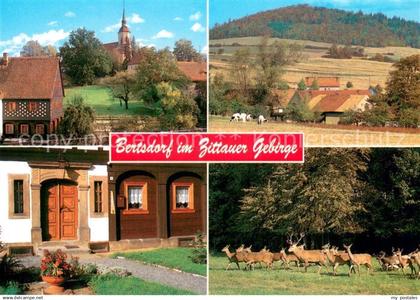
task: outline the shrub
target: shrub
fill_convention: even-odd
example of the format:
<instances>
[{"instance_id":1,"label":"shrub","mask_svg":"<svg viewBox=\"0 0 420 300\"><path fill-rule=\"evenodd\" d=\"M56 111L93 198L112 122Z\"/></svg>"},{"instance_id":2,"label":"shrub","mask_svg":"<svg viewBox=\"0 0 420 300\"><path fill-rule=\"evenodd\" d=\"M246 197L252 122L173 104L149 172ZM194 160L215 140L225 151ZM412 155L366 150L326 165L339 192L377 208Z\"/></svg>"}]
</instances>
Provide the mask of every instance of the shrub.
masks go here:
<instances>
[{"instance_id":1,"label":"shrub","mask_svg":"<svg viewBox=\"0 0 420 300\"><path fill-rule=\"evenodd\" d=\"M414 109L406 108L407 109L402 109L399 113L399 124L404 127L413 127L415 128L419 126L420 122L420 115L418 110Z\"/></svg>"},{"instance_id":2,"label":"shrub","mask_svg":"<svg viewBox=\"0 0 420 300\"><path fill-rule=\"evenodd\" d=\"M204 234L201 232L197 232L197 233L194 240L190 246L194 247L191 256L188 257L191 258L192 262L198 264L206 264L207 262L207 249L206 244L204 240Z\"/></svg>"},{"instance_id":3,"label":"shrub","mask_svg":"<svg viewBox=\"0 0 420 300\"><path fill-rule=\"evenodd\" d=\"M346 86L348 89L353 88L353 86L352 82L348 81L346 84Z\"/></svg>"},{"instance_id":4,"label":"shrub","mask_svg":"<svg viewBox=\"0 0 420 300\"><path fill-rule=\"evenodd\" d=\"M307 87L305 83L304 79L300 79L302 80L298 83L298 90L306 90Z\"/></svg>"},{"instance_id":5,"label":"shrub","mask_svg":"<svg viewBox=\"0 0 420 300\"><path fill-rule=\"evenodd\" d=\"M91 133L93 129L94 116L94 112L92 108L84 103L84 98L80 95L74 95L70 100L70 102L64 112L64 117L59 126L59 132L64 135L68 137L83 137Z\"/></svg>"},{"instance_id":6,"label":"shrub","mask_svg":"<svg viewBox=\"0 0 420 300\"><path fill-rule=\"evenodd\" d=\"M16 295L21 293L21 288L20 288L18 283L16 282L9 282L3 287L4 286L0 286L0 295Z\"/></svg>"}]
</instances>

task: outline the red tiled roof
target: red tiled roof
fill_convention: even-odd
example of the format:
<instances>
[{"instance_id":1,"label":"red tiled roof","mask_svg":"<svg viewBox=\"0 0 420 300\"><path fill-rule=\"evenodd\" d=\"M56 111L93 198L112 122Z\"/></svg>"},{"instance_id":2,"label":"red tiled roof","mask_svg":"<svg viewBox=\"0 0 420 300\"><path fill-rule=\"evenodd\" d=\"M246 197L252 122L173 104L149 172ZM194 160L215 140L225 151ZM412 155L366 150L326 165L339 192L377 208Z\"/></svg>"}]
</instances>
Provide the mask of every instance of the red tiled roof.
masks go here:
<instances>
[{"instance_id":1,"label":"red tiled roof","mask_svg":"<svg viewBox=\"0 0 420 300\"><path fill-rule=\"evenodd\" d=\"M57 71L61 73L59 65L59 59L55 57L10 57L7 65L0 66L0 93L4 99L49 99L53 98L54 86L57 75Z\"/></svg>"},{"instance_id":2,"label":"red tiled roof","mask_svg":"<svg viewBox=\"0 0 420 300\"><path fill-rule=\"evenodd\" d=\"M138 65L143 57L140 52L133 52L133 56L132 57L128 63L128 65Z\"/></svg>"},{"instance_id":3,"label":"red tiled roof","mask_svg":"<svg viewBox=\"0 0 420 300\"><path fill-rule=\"evenodd\" d=\"M103 44L103 47L108 51L112 51L117 48L118 48L118 42L111 42L113 43L109 43Z\"/></svg>"},{"instance_id":4,"label":"red tiled roof","mask_svg":"<svg viewBox=\"0 0 420 300\"><path fill-rule=\"evenodd\" d=\"M178 68L192 81L206 81L207 79L207 63L205 62L189 62L179 61L178 63L177 61Z\"/></svg>"},{"instance_id":5,"label":"red tiled roof","mask_svg":"<svg viewBox=\"0 0 420 300\"><path fill-rule=\"evenodd\" d=\"M273 89L273 93L276 97L275 102L277 103L271 103L275 106L277 106L286 107L290 101L293 97L296 92L296 90L292 89L283 90L277 89Z\"/></svg>"},{"instance_id":6,"label":"red tiled roof","mask_svg":"<svg viewBox=\"0 0 420 300\"><path fill-rule=\"evenodd\" d=\"M317 103L312 107L311 111L326 112L338 112L342 111L342 107L346 107L349 105L344 105L348 101L357 102L354 97L359 97L360 101L361 101L370 95L368 90L350 90L328 91L321 91L317 90L315 91L311 90L309 91L297 91L300 97L309 103L316 97L320 96L323 99L318 99Z\"/></svg>"},{"instance_id":7,"label":"red tiled roof","mask_svg":"<svg viewBox=\"0 0 420 300\"><path fill-rule=\"evenodd\" d=\"M305 79L305 83L307 87L310 87L315 79L317 80L319 88L320 87L340 87L340 84L339 77L306 77Z\"/></svg>"}]
</instances>

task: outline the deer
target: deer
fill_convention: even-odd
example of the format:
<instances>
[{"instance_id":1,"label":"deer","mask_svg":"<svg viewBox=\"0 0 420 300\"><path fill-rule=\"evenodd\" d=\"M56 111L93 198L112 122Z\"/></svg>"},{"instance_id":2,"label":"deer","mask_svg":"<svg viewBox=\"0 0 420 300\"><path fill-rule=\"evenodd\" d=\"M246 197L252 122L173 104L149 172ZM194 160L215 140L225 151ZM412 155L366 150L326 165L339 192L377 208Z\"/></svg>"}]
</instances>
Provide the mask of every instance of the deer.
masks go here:
<instances>
[{"instance_id":1,"label":"deer","mask_svg":"<svg viewBox=\"0 0 420 300\"><path fill-rule=\"evenodd\" d=\"M383 270L388 271L391 269L396 268L398 268L399 263L398 259L395 255L389 256L387 257L385 252L384 251L380 251L378 256L376 256L377 259Z\"/></svg>"},{"instance_id":2,"label":"deer","mask_svg":"<svg viewBox=\"0 0 420 300\"><path fill-rule=\"evenodd\" d=\"M288 250L288 252L290 252L294 254L299 260L299 261L304 263L305 271L306 273L308 267L310 263L314 263L318 265L319 266L318 273L319 275L323 266L327 267L327 260L325 256L322 252L321 250L305 250L302 248L297 246L300 241L305 235L301 233L301 236L299 240L291 245Z\"/></svg>"},{"instance_id":3,"label":"deer","mask_svg":"<svg viewBox=\"0 0 420 300\"><path fill-rule=\"evenodd\" d=\"M409 254L409 256L412 262L414 270L415 270L414 264L415 266L416 264L418 268L417 279L420 279L420 253L419 249L416 249L415 251Z\"/></svg>"},{"instance_id":4,"label":"deer","mask_svg":"<svg viewBox=\"0 0 420 300\"><path fill-rule=\"evenodd\" d=\"M347 252L349 256L350 262L351 264L349 272L349 276L351 276L351 269L355 267L353 266L356 265L358 274L360 277L360 265L365 265L368 269L368 274L369 274L372 268L372 262L371 260L372 258L370 254L353 254L351 251L352 244L348 245L343 244L343 245Z\"/></svg>"},{"instance_id":5,"label":"deer","mask_svg":"<svg viewBox=\"0 0 420 300\"><path fill-rule=\"evenodd\" d=\"M238 269L240 269L240 268L239 264L238 259L236 251L235 253L230 252L229 248L230 246L231 245L227 245L220 251L223 252L227 255L229 262L226 268L227 271L229 269L231 264L234 263L237 265Z\"/></svg>"},{"instance_id":6,"label":"deer","mask_svg":"<svg viewBox=\"0 0 420 300\"><path fill-rule=\"evenodd\" d=\"M337 273L337 269L339 265L348 265L350 269L351 264L350 261L348 254L339 252L337 248L333 247L330 248L330 246L328 243L327 245L323 247L322 251L326 256L331 265L333 265L333 274L335 277Z\"/></svg>"},{"instance_id":7,"label":"deer","mask_svg":"<svg viewBox=\"0 0 420 300\"><path fill-rule=\"evenodd\" d=\"M293 254L287 254L284 248L282 248L280 252L281 260L282 260L282 264L286 269L286 265L288 269L290 269L290 265L289 267L290 262L294 262L296 267L299 269L300 265L299 263L299 259Z\"/></svg>"},{"instance_id":8,"label":"deer","mask_svg":"<svg viewBox=\"0 0 420 300\"><path fill-rule=\"evenodd\" d=\"M405 274L404 269L408 266L410 267L412 276L416 271L415 269L410 255L402 255L403 249L400 250L398 247L397 251L393 251L393 254L396 256L401 267L402 273Z\"/></svg>"},{"instance_id":9,"label":"deer","mask_svg":"<svg viewBox=\"0 0 420 300\"><path fill-rule=\"evenodd\" d=\"M264 247L263 249L258 252L249 252L245 254L245 255L247 266L251 271L251 267L253 270L254 268L255 263L261 263L262 262L266 264L266 269L272 269L273 261L273 253L272 253Z\"/></svg>"}]
</instances>

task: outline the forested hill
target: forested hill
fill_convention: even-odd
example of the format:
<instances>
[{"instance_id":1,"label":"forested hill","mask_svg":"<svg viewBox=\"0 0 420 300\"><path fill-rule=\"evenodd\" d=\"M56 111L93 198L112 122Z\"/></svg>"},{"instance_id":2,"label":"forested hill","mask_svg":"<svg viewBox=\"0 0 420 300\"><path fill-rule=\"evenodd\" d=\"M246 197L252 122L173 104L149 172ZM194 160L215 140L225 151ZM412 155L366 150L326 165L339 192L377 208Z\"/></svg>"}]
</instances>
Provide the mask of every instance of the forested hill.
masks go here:
<instances>
[{"instance_id":1,"label":"forested hill","mask_svg":"<svg viewBox=\"0 0 420 300\"><path fill-rule=\"evenodd\" d=\"M364 14L360 12L355 12L302 5L297 5L266 11L221 24L216 24L210 31L210 39L221 39L239 37L269 35L280 38L306 40L321 42L377 47L388 46L408 46L420 48L420 22L408 21L398 17L389 18L380 13L374 14Z\"/></svg>"}]
</instances>

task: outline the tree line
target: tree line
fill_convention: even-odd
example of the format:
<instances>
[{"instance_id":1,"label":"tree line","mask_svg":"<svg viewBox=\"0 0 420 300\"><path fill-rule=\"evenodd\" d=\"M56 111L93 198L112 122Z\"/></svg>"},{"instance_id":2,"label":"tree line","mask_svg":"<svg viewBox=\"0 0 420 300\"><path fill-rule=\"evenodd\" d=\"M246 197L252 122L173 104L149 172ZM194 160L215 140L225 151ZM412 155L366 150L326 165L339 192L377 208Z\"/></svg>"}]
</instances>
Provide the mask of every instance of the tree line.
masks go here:
<instances>
[{"instance_id":1,"label":"tree line","mask_svg":"<svg viewBox=\"0 0 420 300\"><path fill-rule=\"evenodd\" d=\"M228 243L232 245L252 244L257 248L267 247L274 250L284 246L288 233L306 233L305 241L308 248L319 248L327 242L337 245L352 241L357 249L371 252L403 246L407 251L418 246L420 233L420 149L392 149L382 148L360 149L328 148L313 148L306 151L304 164L211 164L209 171L209 223L210 247L217 252Z\"/></svg>"},{"instance_id":2,"label":"tree line","mask_svg":"<svg viewBox=\"0 0 420 300\"><path fill-rule=\"evenodd\" d=\"M222 39L240 37L271 35L278 38L307 40L348 45L355 45L375 47L396 46L409 46L420 49L420 23L413 21L408 21L398 17L389 18L381 13L365 14L360 11L355 12L304 5L297 5L261 12L235 20L229 20L222 24L216 24L210 31L210 39Z\"/></svg>"}]
</instances>

